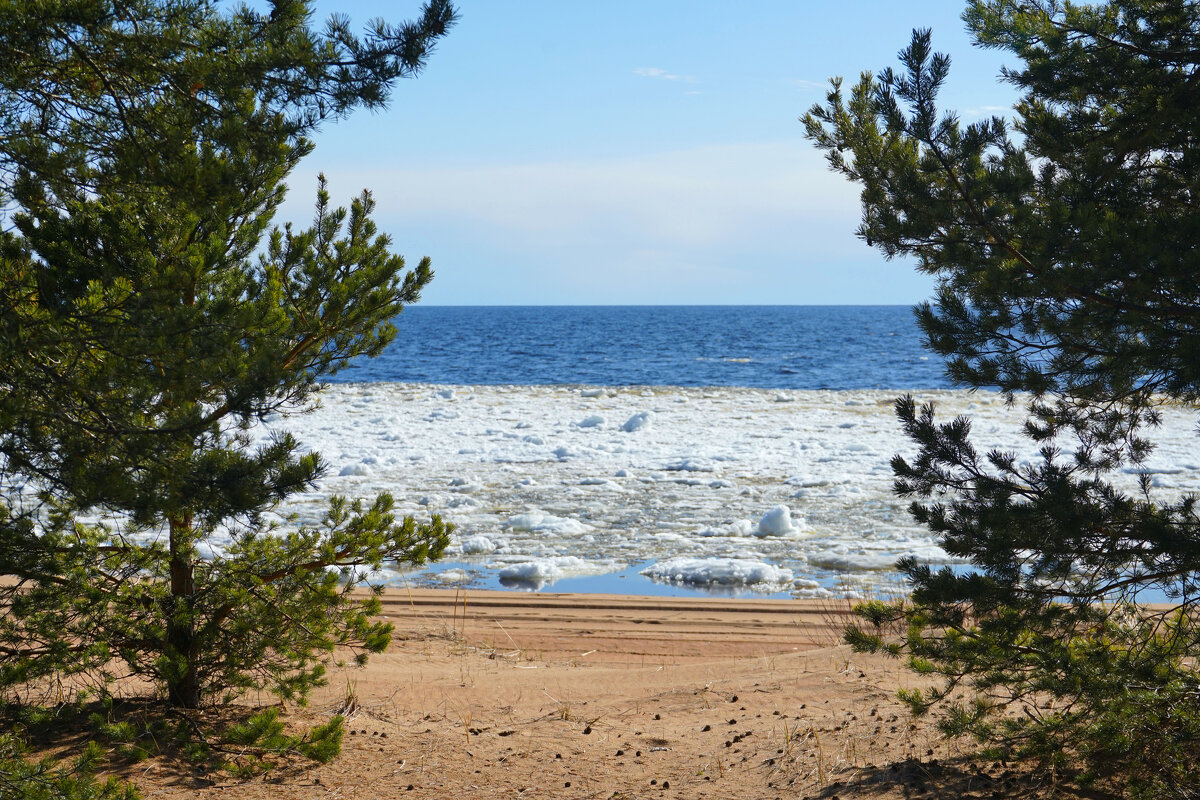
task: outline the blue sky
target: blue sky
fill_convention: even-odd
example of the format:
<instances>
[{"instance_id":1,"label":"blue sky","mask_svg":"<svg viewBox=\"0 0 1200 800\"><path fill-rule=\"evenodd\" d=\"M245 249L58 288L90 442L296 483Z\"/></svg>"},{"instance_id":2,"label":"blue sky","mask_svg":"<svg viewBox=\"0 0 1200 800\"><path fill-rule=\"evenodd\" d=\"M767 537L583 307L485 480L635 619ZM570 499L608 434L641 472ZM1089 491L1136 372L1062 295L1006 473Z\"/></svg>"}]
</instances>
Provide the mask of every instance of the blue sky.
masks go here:
<instances>
[{"instance_id":1,"label":"blue sky","mask_svg":"<svg viewBox=\"0 0 1200 800\"><path fill-rule=\"evenodd\" d=\"M888 262L852 235L860 216L856 188L833 174L805 139L798 117L823 97L831 75L853 82L862 70L892 66L914 27L932 27L935 48L952 54L952 71L941 103L968 120L1011 108L1016 92L996 79L1005 54L973 48L960 19L962 2L747 0L743 3L672 0L553 2L530 0L459 0L461 20L440 45L422 76L398 84L387 111L358 113L317 133L315 150L293 175L281 219L308 222L317 172L326 173L335 202L344 203L367 187L377 200L376 221L411 263L428 254L437 275L421 301L428 304L908 304L929 296L933 284L902 261ZM317 2L318 17L345 12L357 26L378 15L393 20L415 17L418 2Z\"/></svg>"}]
</instances>

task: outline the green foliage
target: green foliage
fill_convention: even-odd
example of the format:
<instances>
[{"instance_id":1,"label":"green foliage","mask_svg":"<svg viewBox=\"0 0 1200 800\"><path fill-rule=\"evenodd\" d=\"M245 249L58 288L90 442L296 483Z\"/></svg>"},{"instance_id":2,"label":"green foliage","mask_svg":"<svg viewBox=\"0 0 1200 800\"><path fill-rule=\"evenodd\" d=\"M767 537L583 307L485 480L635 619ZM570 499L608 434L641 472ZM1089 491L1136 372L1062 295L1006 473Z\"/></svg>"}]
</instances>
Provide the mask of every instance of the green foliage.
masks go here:
<instances>
[{"instance_id":1,"label":"green foliage","mask_svg":"<svg viewBox=\"0 0 1200 800\"><path fill-rule=\"evenodd\" d=\"M286 738L282 734L285 725L278 720L279 708L269 708L260 713L253 716L244 723L235 725L228 730L225 737L230 744L239 745L258 745L268 748L278 747L286 742Z\"/></svg>"},{"instance_id":2,"label":"green foliage","mask_svg":"<svg viewBox=\"0 0 1200 800\"><path fill-rule=\"evenodd\" d=\"M336 715L327 723L315 727L303 736L285 734L284 723L279 720L279 708L273 707L254 715L244 723L234 725L223 734L221 744L237 746L233 748L221 747L224 752L235 752L241 757L250 756L249 760L242 761L234 760L225 762L224 766L237 774L253 774L271 766L261 758L268 754L285 755L295 752L319 763L328 763L340 753L344 732L343 717Z\"/></svg>"},{"instance_id":3,"label":"green foliage","mask_svg":"<svg viewBox=\"0 0 1200 800\"><path fill-rule=\"evenodd\" d=\"M24 757L24 747L12 733L2 733L0 737L0 800L137 800L142 796L132 787L121 783L112 778L101 783L90 775L98 756L95 748L90 748L72 764L64 766L50 759L31 762Z\"/></svg>"},{"instance_id":4,"label":"green foliage","mask_svg":"<svg viewBox=\"0 0 1200 800\"><path fill-rule=\"evenodd\" d=\"M846 95L836 79L826 101L805 116L806 131L835 169L862 186L863 220L858 234L889 257L907 256L938 281L937 299L916 309L928 345L947 359L949 376L964 386L997 388L1029 407L1024 435L1041 446L1041 458L1024 464L1008 451L979 452L972 446L969 420L938 421L934 408L903 397L896 405L901 425L920 450L914 459L893 459L897 494L914 498L911 513L937 535L946 552L974 563L967 575L901 561L914 590L908 604L864 606L865 629L847 634L855 648L903 655L915 671L943 676L943 686L903 696L916 714L938 706L946 734L975 734L995 751L1077 770L1081 781L1112 780L1137 797L1197 797L1193 776L1200 759L1199 520L1194 497L1162 497L1144 473L1134 493L1113 485L1113 472L1140 472L1163 404L1194 406L1200 398L1200 206L1194 201L1200 186L1200 87L1194 75L1200 49L1200 5L1182 0L1116 0L1083 6L1057 0L973 0L963 15L979 45L1004 49L1022 62L1003 76L1023 91L1012 122L995 117L966 125L935 106L951 60L932 51L930 32L918 30L899 58L904 69L865 75ZM1139 600L1167 597L1166 610L1149 610Z\"/></svg>"},{"instance_id":5,"label":"green foliage","mask_svg":"<svg viewBox=\"0 0 1200 800\"><path fill-rule=\"evenodd\" d=\"M373 201L366 191L346 209L332 207L321 179L311 229L269 228L286 189L284 179L312 146L307 137L322 123L383 102L397 79L414 75L456 16L447 0L430 0L418 21L395 27L378 21L359 39L338 16L320 33L309 28L310 6L302 0L277 0L266 14L241 6L225 12L210 2L0 0L0 70L0 304L0 573L11 578L0 590L0 689L50 676L81 675L103 690L118 669L152 678L174 706L192 707L257 687L299 699L325 679L323 663L336 646L377 653L388 645L391 626L372 620L379 600L350 592L384 564L435 559L447 544L448 525L395 519L391 496L366 502L335 499L321 525L289 527L272 516L281 500L312 487L325 463L286 434L256 443L251 432L271 416L308 408L324 380L356 357L377 355L397 334L391 321L433 277L427 258L410 270L372 221Z\"/></svg>"},{"instance_id":6,"label":"green foliage","mask_svg":"<svg viewBox=\"0 0 1200 800\"><path fill-rule=\"evenodd\" d=\"M287 732L279 705L257 710L238 709L232 721L227 709L213 715L165 709L151 702L122 703L106 697L98 703L75 701L50 707L34 705L11 705L3 708L3 720L31 743L59 743L65 739L82 738L88 742L73 774L103 766L126 766L157 756L169 764L181 758L185 762L227 772L239 777L253 776L300 757L325 764L339 755L345 730L343 717L338 714L302 733Z\"/></svg>"}]
</instances>

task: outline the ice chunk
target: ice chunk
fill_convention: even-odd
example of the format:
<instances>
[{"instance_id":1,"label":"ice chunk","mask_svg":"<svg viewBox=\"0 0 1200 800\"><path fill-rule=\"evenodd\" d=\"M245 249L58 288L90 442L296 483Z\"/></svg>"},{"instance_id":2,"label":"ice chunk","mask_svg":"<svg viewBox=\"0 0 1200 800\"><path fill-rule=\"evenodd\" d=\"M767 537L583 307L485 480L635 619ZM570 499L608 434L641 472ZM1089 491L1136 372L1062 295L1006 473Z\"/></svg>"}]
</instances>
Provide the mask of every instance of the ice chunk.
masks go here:
<instances>
[{"instance_id":1,"label":"ice chunk","mask_svg":"<svg viewBox=\"0 0 1200 800\"><path fill-rule=\"evenodd\" d=\"M496 544L489 538L483 535L475 535L463 540L461 546L463 554L490 554L496 550Z\"/></svg>"},{"instance_id":2,"label":"ice chunk","mask_svg":"<svg viewBox=\"0 0 1200 800\"><path fill-rule=\"evenodd\" d=\"M714 466L705 459L689 458L685 458L669 464L664 468L670 471L709 472L714 472Z\"/></svg>"},{"instance_id":3,"label":"ice chunk","mask_svg":"<svg viewBox=\"0 0 1200 800\"><path fill-rule=\"evenodd\" d=\"M537 558L510 564L499 569L499 578L502 583L525 588L539 589L564 577L604 573L612 569L614 565L609 562L598 563L586 561L574 556L557 556L548 558Z\"/></svg>"},{"instance_id":4,"label":"ice chunk","mask_svg":"<svg viewBox=\"0 0 1200 800\"><path fill-rule=\"evenodd\" d=\"M529 512L512 516L506 521L506 525L510 528L517 531L538 532L546 532L569 535L584 533L591 528L577 520L559 517L538 510L534 510Z\"/></svg>"},{"instance_id":5,"label":"ice chunk","mask_svg":"<svg viewBox=\"0 0 1200 800\"><path fill-rule=\"evenodd\" d=\"M620 428L626 432L632 432L646 427L650 424L651 416L651 412L642 412L634 413Z\"/></svg>"},{"instance_id":6,"label":"ice chunk","mask_svg":"<svg viewBox=\"0 0 1200 800\"><path fill-rule=\"evenodd\" d=\"M750 520L740 519L727 524L715 527L707 527L697 532L697 535L704 537L746 537L751 535L755 530L755 526Z\"/></svg>"},{"instance_id":7,"label":"ice chunk","mask_svg":"<svg viewBox=\"0 0 1200 800\"><path fill-rule=\"evenodd\" d=\"M645 575L653 580L700 585L719 585L790 584L793 579L793 571L764 562L749 559L712 557L706 558L674 557L664 561L658 562L642 570L641 574Z\"/></svg>"},{"instance_id":8,"label":"ice chunk","mask_svg":"<svg viewBox=\"0 0 1200 800\"><path fill-rule=\"evenodd\" d=\"M605 422L604 417L597 415L591 415L578 422L577 426L581 428L588 428L602 426Z\"/></svg>"},{"instance_id":9,"label":"ice chunk","mask_svg":"<svg viewBox=\"0 0 1200 800\"><path fill-rule=\"evenodd\" d=\"M455 568L440 572L435 575L436 580L442 583L451 584L459 584L469 582L471 578L470 574L464 570Z\"/></svg>"},{"instance_id":10,"label":"ice chunk","mask_svg":"<svg viewBox=\"0 0 1200 800\"><path fill-rule=\"evenodd\" d=\"M792 520L789 507L783 505L778 505L766 512L760 520L755 533L759 536L786 536L798 532L798 527Z\"/></svg>"},{"instance_id":11,"label":"ice chunk","mask_svg":"<svg viewBox=\"0 0 1200 800\"><path fill-rule=\"evenodd\" d=\"M366 463L361 463L351 464L344 467L339 471L339 476L367 476L371 474L370 468Z\"/></svg>"}]
</instances>

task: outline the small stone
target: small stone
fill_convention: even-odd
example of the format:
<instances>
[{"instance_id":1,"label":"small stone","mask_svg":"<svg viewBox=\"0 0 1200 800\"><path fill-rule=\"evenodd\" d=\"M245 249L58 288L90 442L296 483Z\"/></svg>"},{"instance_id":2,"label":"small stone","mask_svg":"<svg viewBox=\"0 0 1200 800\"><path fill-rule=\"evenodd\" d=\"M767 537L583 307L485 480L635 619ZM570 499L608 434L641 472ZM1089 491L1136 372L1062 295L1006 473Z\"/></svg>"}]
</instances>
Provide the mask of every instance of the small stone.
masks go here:
<instances>
[{"instance_id":1,"label":"small stone","mask_svg":"<svg viewBox=\"0 0 1200 800\"><path fill-rule=\"evenodd\" d=\"M702 732L707 732L712 730L710 729L712 729L710 724L707 724L702 728Z\"/></svg>"}]
</instances>

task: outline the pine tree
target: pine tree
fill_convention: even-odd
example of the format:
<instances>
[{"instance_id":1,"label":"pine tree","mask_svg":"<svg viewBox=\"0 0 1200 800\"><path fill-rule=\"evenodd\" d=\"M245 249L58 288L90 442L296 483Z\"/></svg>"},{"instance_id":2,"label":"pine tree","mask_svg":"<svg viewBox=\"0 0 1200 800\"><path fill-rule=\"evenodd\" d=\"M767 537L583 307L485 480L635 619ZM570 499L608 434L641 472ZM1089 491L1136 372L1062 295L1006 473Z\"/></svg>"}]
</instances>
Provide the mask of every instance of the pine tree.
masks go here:
<instances>
[{"instance_id":1,"label":"pine tree","mask_svg":"<svg viewBox=\"0 0 1200 800\"><path fill-rule=\"evenodd\" d=\"M963 15L979 46L1004 49L1021 62L1002 76L1022 91L1012 125L998 117L965 125L936 108L937 93L949 74L950 57L932 52L930 31L917 31L899 58L904 69L864 75L847 96L836 79L826 101L805 116L807 134L839 172L862 186L863 219L858 234L889 257L906 256L937 280L936 301L919 306L916 314L929 346L947 359L949 376L963 386L996 388L1029 407L1025 435L1041 447L1040 461L1024 465L1010 452L979 453L971 444L969 419L939 422L933 408L903 397L897 405L901 425L920 450L915 460L895 458L896 490L951 555L970 559L975 568L964 574L902 561L913 591L907 604L866 604L861 613L884 630L852 629L847 636L857 648L902 654L916 671L946 678L940 689L905 694L915 712L944 707L941 724L949 734L972 732L1006 754L1035 756L1055 768L1078 767L1078 778L1115 780L1142 797L1196 797L1194 774L1200 759L1200 617L1200 523L1194 497L1163 496L1144 473L1136 491L1113 485L1117 474L1142 470L1163 404L1196 406L1200 388L1200 4L1183 0L1116 0L1082 6L1056 0L974 0ZM1164 598L1166 609L1148 609L1139 600Z\"/></svg>"},{"instance_id":2,"label":"pine tree","mask_svg":"<svg viewBox=\"0 0 1200 800\"><path fill-rule=\"evenodd\" d=\"M415 75L457 14L447 0L430 0L417 21L395 26L376 20L361 38L337 15L318 33L305 0L275 0L267 14L243 6L224 12L209 0L8 0L0 3L0 191L6 222L0 234L0 438L0 573L12 578L0 591L0 687L81 672L105 683L119 666L158 682L171 705L191 708L253 686L300 698L321 679L328 654L339 645L377 653L387 645L392 627L373 618L379 599L350 593L384 562L434 559L447 544L447 525L396 519L387 494L368 502L334 499L321 526L285 526L273 512L284 498L313 486L325 464L288 435L255 444L250 431L270 415L308 408L324 380L356 357L377 355L397 333L390 321L433 277L427 259L409 271L371 220L372 199L365 191L347 210L331 207L322 178L311 229L270 228L291 171L312 148L309 135L360 106L381 106L398 79Z\"/></svg>"}]
</instances>

